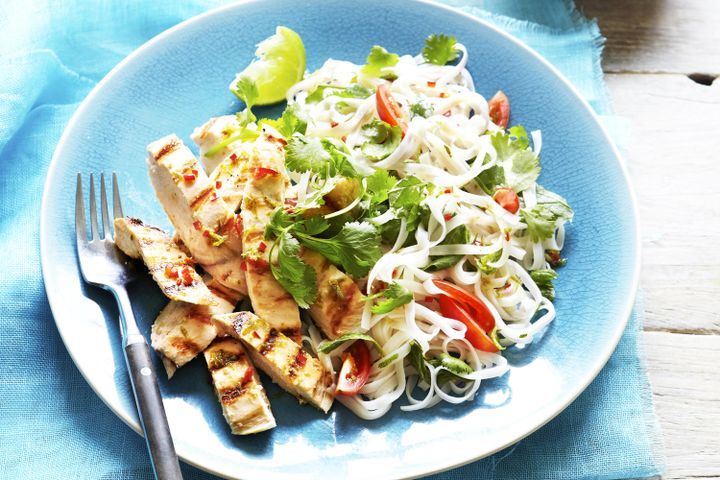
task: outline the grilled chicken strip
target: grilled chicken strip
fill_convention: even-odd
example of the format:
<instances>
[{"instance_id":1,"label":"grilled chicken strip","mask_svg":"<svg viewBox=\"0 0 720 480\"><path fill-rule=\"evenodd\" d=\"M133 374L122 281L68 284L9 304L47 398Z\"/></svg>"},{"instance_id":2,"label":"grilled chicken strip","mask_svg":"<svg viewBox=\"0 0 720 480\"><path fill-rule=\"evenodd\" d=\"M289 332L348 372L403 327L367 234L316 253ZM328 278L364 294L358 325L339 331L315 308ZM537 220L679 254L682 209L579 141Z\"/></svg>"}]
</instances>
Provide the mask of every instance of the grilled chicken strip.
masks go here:
<instances>
[{"instance_id":1,"label":"grilled chicken strip","mask_svg":"<svg viewBox=\"0 0 720 480\"><path fill-rule=\"evenodd\" d=\"M143 260L155 280L163 292L169 299L199 305L210 305L215 303L215 299L194 268L192 260L176 245L165 231L156 227L147 225L137 218L128 217L114 219L116 245L129 257Z\"/></svg>"},{"instance_id":2,"label":"grilled chicken strip","mask_svg":"<svg viewBox=\"0 0 720 480\"><path fill-rule=\"evenodd\" d=\"M225 419L230 426L232 434L245 435L261 432L276 427L276 422L270 408L270 404L258 375L253 367L241 342L235 339L227 337L215 340L204 352L204 356L213 381L214 387L221 405Z\"/></svg>"},{"instance_id":3,"label":"grilled chicken strip","mask_svg":"<svg viewBox=\"0 0 720 480\"><path fill-rule=\"evenodd\" d=\"M152 326L151 338L152 346L162 357L169 378L171 378L177 369L187 363L206 348L215 338L217 334L216 329L211 320L212 315L231 313L240 298L240 294L223 286L207 275L204 279L213 297L214 305L195 305L182 302L172 301L162 310Z\"/></svg>"},{"instance_id":4,"label":"grilled chicken strip","mask_svg":"<svg viewBox=\"0 0 720 480\"><path fill-rule=\"evenodd\" d=\"M218 195L216 190L192 153L176 135L169 135L148 145L148 159L149 175L157 196L176 230L179 237L191 253L194 260L223 285L245 294L247 290L244 272L240 269L242 249L239 226L235 215Z\"/></svg>"},{"instance_id":5,"label":"grilled chicken strip","mask_svg":"<svg viewBox=\"0 0 720 480\"><path fill-rule=\"evenodd\" d=\"M270 255L274 241L264 239L264 233L273 211L284 203L284 194L289 185L289 181L285 168L283 141L274 139L270 136L263 136L251 145L241 167L249 173L242 201L240 214L243 224L242 242L246 268L246 277L248 292L255 313L275 328L294 338L298 338L301 324L298 306L292 297L277 281L270 270Z\"/></svg>"},{"instance_id":6,"label":"grilled chicken strip","mask_svg":"<svg viewBox=\"0 0 720 480\"><path fill-rule=\"evenodd\" d=\"M221 150L211 156L206 155L207 151L216 145L225 140L230 130L239 128L239 124L235 115L226 115L211 118L203 125L195 129L191 135L192 140L198 145L200 152L201 160L206 172L210 173L215 170L220 163L232 153L232 149L240 142L234 142L226 146Z\"/></svg>"},{"instance_id":7,"label":"grilled chicken strip","mask_svg":"<svg viewBox=\"0 0 720 480\"><path fill-rule=\"evenodd\" d=\"M303 260L315 270L317 278L317 295L316 300L310 307L309 312L314 322L328 339L335 339L347 333L360 331L361 317L365 302L365 298L356 283L347 275L341 271L320 254L308 249L304 249L301 255Z\"/></svg>"},{"instance_id":8,"label":"grilled chicken strip","mask_svg":"<svg viewBox=\"0 0 720 480\"><path fill-rule=\"evenodd\" d=\"M334 401L334 383L332 375L324 369L319 361L305 352L301 346L271 326L264 320L250 312L241 312L213 316L213 322L216 326L219 335L227 335L241 340L247 347L254 364L268 375L284 389L298 398L301 403L310 403L326 413Z\"/></svg>"}]
</instances>

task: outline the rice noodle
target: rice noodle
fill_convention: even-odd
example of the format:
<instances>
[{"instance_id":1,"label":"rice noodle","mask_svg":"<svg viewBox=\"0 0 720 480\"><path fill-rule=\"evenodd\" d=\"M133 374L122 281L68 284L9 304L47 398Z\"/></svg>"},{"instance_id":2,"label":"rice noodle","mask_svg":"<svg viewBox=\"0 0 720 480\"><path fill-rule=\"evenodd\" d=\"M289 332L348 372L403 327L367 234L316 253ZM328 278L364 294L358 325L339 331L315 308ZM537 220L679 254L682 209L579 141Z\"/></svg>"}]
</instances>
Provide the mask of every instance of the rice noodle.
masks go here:
<instances>
[{"instance_id":1,"label":"rice noodle","mask_svg":"<svg viewBox=\"0 0 720 480\"><path fill-rule=\"evenodd\" d=\"M440 402L461 403L472 399L485 379L501 376L510 368L504 356L475 349L465 338L467 328L462 322L441 315L436 298L444 293L433 281L445 278L476 296L487 308L494 320L500 345L527 345L555 318L554 306L541 292L528 270L546 269L545 250L561 250L566 236L563 221L557 221L555 236L541 242L532 242L519 213L508 212L473 181L481 174L497 165L499 160L489 134L503 130L490 120L487 100L475 91L474 80L466 68L468 57L466 46L455 44L460 55L455 65L428 65L421 56L400 56L397 63L381 71L396 78L391 82L364 74L360 65L329 59L321 68L292 87L288 93L288 103L296 103L308 121L306 136L342 138L349 151L348 158L358 171L371 173L377 169L392 170L399 178L414 177L437 186L420 204L430 212L427 222L409 233L406 218L401 218L397 235L368 274L365 292L370 295L384 285L395 281L410 292L414 300L386 314L372 313L372 302L367 302L361 316L361 327L379 343L383 353L375 352L369 379L358 395L337 397L338 401L363 419L381 418L401 396L406 398L401 410L409 411L430 408ZM375 95L362 99L327 95L319 101L307 102L308 96L321 85L345 88L357 83L369 89L385 85L398 103L407 122L402 140L388 156L378 161L366 157L361 146L368 140L361 127L377 116ZM422 376L410 360L411 343L416 342L428 359L445 353L463 360L473 370L441 385L443 367L427 364ZM322 339L317 329L311 326L306 337L325 367L334 370L340 367L343 346L324 356L316 351ZM305 173L294 179L298 202L313 196L314 181ZM459 257L452 266L432 273L424 270L433 260L447 256ZM531 209L538 203L534 184L521 193L524 208ZM379 227L397 218L397 212L390 209L368 220ZM449 234L463 226L471 237L468 243L445 241ZM329 219L353 211L361 201L361 195L342 209L324 216ZM538 130L530 132L534 154L540 155L543 138ZM414 104L422 104L432 111L426 118L410 111Z\"/></svg>"}]
</instances>

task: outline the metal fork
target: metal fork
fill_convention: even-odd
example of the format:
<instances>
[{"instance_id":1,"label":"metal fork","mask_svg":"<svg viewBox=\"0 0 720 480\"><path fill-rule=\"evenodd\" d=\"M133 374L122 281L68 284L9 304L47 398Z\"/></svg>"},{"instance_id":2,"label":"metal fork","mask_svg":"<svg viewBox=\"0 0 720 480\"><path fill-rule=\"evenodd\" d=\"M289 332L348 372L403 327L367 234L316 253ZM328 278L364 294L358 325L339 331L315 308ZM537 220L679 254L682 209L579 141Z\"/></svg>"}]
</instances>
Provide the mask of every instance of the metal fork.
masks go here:
<instances>
[{"instance_id":1,"label":"metal fork","mask_svg":"<svg viewBox=\"0 0 720 480\"><path fill-rule=\"evenodd\" d=\"M99 229L95 192L94 175L90 174L90 190L89 199L91 238L87 239L82 182L82 175L78 173L76 196L76 234L78 255L81 273L87 283L110 291L118 302L123 346L136 404L152 463L155 478L161 480L182 480L182 475L169 428L150 353L150 348L136 323L125 285L135 278L134 270L126 266L127 258L115 245L112 226L109 216L104 174L100 178L100 193L103 236ZM123 217L117 177L113 172L113 208L114 218Z\"/></svg>"}]
</instances>

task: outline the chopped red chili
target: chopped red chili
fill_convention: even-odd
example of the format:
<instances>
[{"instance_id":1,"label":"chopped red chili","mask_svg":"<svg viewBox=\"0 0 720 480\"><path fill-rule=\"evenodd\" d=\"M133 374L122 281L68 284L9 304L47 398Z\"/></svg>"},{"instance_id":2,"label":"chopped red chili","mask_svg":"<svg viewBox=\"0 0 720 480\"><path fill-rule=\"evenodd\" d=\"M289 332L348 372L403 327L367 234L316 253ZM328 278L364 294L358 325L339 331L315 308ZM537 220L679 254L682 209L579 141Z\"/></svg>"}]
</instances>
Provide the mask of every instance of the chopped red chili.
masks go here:
<instances>
[{"instance_id":1,"label":"chopped red chili","mask_svg":"<svg viewBox=\"0 0 720 480\"><path fill-rule=\"evenodd\" d=\"M445 213L444 216L445 221L449 221L453 216L453 214L449 213Z\"/></svg>"},{"instance_id":2,"label":"chopped red chili","mask_svg":"<svg viewBox=\"0 0 720 480\"><path fill-rule=\"evenodd\" d=\"M261 241L258 246L258 250L261 252L265 252L267 247L268 246L264 243L266 242Z\"/></svg>"},{"instance_id":3,"label":"chopped red chili","mask_svg":"<svg viewBox=\"0 0 720 480\"><path fill-rule=\"evenodd\" d=\"M428 81L427 84L428 87L433 88L436 86L436 82L432 81Z\"/></svg>"},{"instance_id":4,"label":"chopped red chili","mask_svg":"<svg viewBox=\"0 0 720 480\"><path fill-rule=\"evenodd\" d=\"M266 272L269 268L269 263L265 260L261 258L253 259L255 258L247 258L246 263L251 267L253 272L260 273Z\"/></svg>"},{"instance_id":5,"label":"chopped red chili","mask_svg":"<svg viewBox=\"0 0 720 480\"><path fill-rule=\"evenodd\" d=\"M215 186L216 189L220 189L222 186L222 182L220 181L216 181Z\"/></svg>"},{"instance_id":6,"label":"chopped red chili","mask_svg":"<svg viewBox=\"0 0 720 480\"><path fill-rule=\"evenodd\" d=\"M182 268L182 277L183 283L185 286L189 286L193 284L193 280L190 268L186 266Z\"/></svg>"},{"instance_id":7,"label":"chopped red chili","mask_svg":"<svg viewBox=\"0 0 720 480\"><path fill-rule=\"evenodd\" d=\"M267 176L277 176L278 172L272 169L267 168L263 167L258 167L254 169L254 175L255 179L261 179Z\"/></svg>"},{"instance_id":8,"label":"chopped red chili","mask_svg":"<svg viewBox=\"0 0 720 480\"><path fill-rule=\"evenodd\" d=\"M331 124L331 128L335 128L338 124L337 122L333 121L331 121L330 126Z\"/></svg>"},{"instance_id":9,"label":"chopped red chili","mask_svg":"<svg viewBox=\"0 0 720 480\"><path fill-rule=\"evenodd\" d=\"M196 229L194 230L200 231L201 229L201 225L200 221L197 221L197 220L193 222L193 227Z\"/></svg>"},{"instance_id":10,"label":"chopped red chili","mask_svg":"<svg viewBox=\"0 0 720 480\"><path fill-rule=\"evenodd\" d=\"M178 272L173 266L169 265L165 267L165 276L169 278L175 279L178 278Z\"/></svg>"},{"instance_id":11,"label":"chopped red chili","mask_svg":"<svg viewBox=\"0 0 720 480\"><path fill-rule=\"evenodd\" d=\"M231 154L230 157L231 161L236 161L238 157L237 156L235 153Z\"/></svg>"},{"instance_id":12,"label":"chopped red chili","mask_svg":"<svg viewBox=\"0 0 720 480\"><path fill-rule=\"evenodd\" d=\"M184 173L183 178L186 183L191 183L195 181L196 179L196 175L192 174L185 174Z\"/></svg>"},{"instance_id":13,"label":"chopped red chili","mask_svg":"<svg viewBox=\"0 0 720 480\"><path fill-rule=\"evenodd\" d=\"M241 385L244 385L248 383L253 379L253 375L254 371L252 366L249 366L246 370L241 381Z\"/></svg>"}]
</instances>

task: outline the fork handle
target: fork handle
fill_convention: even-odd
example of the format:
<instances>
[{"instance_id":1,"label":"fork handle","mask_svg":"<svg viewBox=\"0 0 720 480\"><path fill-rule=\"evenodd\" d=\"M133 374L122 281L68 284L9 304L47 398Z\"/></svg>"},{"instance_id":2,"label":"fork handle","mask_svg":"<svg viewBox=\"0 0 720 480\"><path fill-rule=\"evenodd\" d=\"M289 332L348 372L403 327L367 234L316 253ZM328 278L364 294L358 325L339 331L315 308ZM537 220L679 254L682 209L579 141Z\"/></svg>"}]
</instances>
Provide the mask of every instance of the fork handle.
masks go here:
<instances>
[{"instance_id":1,"label":"fork handle","mask_svg":"<svg viewBox=\"0 0 720 480\"><path fill-rule=\"evenodd\" d=\"M183 480L178 459L173 443L152 360L149 346L142 335L132 335L128 339L125 349L125 356L131 380L134 396L149 452L152 462L155 478L159 480Z\"/></svg>"}]
</instances>

